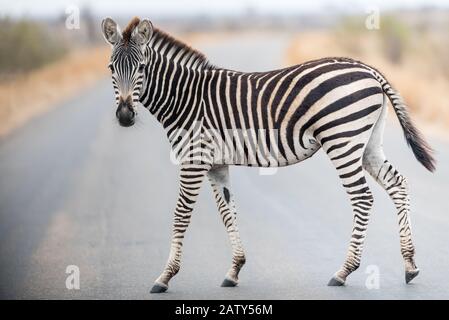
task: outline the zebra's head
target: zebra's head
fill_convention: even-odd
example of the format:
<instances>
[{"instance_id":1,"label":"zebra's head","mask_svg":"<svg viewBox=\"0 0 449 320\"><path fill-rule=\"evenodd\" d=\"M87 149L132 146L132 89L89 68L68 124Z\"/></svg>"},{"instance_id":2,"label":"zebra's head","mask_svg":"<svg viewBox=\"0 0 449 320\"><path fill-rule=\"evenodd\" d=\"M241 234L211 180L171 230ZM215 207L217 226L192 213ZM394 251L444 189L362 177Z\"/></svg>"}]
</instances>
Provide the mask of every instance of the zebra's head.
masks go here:
<instances>
[{"instance_id":1,"label":"zebra's head","mask_svg":"<svg viewBox=\"0 0 449 320\"><path fill-rule=\"evenodd\" d=\"M146 47L153 33L153 27L149 20L141 20L137 18L132 19L122 33L117 23L110 18L107 18L102 21L102 32L105 39L112 47L112 52L109 65L112 75L112 81L117 105L116 116L121 126L130 126L134 124L136 113L136 106L139 100L140 90L144 81L144 71L147 64L145 53Z\"/></svg>"}]
</instances>

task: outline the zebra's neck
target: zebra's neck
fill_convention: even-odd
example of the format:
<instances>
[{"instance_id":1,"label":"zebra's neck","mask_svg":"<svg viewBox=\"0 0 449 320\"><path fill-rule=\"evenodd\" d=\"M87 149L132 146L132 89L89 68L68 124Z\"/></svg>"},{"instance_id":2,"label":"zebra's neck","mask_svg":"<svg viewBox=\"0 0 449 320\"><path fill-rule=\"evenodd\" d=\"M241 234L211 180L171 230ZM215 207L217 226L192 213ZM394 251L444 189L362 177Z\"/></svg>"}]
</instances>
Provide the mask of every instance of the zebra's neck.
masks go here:
<instances>
[{"instance_id":1,"label":"zebra's neck","mask_svg":"<svg viewBox=\"0 0 449 320\"><path fill-rule=\"evenodd\" d=\"M170 36L162 31L155 29L154 34L147 48L146 53L147 63L145 81L141 91L140 101L149 110L168 132L169 139L172 131L186 126L186 121L199 120L202 115L202 103L203 89L208 73L219 69L211 65L204 55Z\"/></svg>"}]
</instances>

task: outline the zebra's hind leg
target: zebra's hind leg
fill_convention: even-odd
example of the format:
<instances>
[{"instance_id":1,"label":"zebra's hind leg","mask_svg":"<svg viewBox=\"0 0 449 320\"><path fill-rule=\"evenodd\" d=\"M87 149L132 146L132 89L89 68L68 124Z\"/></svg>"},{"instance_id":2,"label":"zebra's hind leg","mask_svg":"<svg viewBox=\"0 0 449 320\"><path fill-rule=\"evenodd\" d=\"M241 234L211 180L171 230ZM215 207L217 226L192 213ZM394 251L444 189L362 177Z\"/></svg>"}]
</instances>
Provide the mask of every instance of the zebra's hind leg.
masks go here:
<instances>
[{"instance_id":1,"label":"zebra's hind leg","mask_svg":"<svg viewBox=\"0 0 449 320\"><path fill-rule=\"evenodd\" d=\"M404 259L405 267L405 281L408 283L417 276L419 272L414 259L415 249L412 240L412 236L409 213L410 210L408 188L406 178L401 175L384 157L380 157L375 160L372 158L364 164L365 168L373 177L387 192L394 203L397 210L399 227L401 253Z\"/></svg>"},{"instance_id":2,"label":"zebra's hind leg","mask_svg":"<svg viewBox=\"0 0 449 320\"><path fill-rule=\"evenodd\" d=\"M345 189L349 196L353 212L353 223L352 234L348 250L347 256L344 263L331 279L328 284L330 286L340 286L344 284L348 275L354 271L359 267L367 228L369 222L370 212L373 202L373 197L366 181L362 165L362 157L365 144L359 140L354 140L336 144L332 146L326 146L325 149L332 162L335 166Z\"/></svg>"},{"instance_id":3,"label":"zebra's hind leg","mask_svg":"<svg viewBox=\"0 0 449 320\"><path fill-rule=\"evenodd\" d=\"M408 188L406 178L401 175L390 163L385 157L382 146L383 141L383 128L386 117L381 117L375 127L372 135L366 148L363 158L363 167L386 191L392 200L397 210L399 227L401 253L404 259L405 267L405 280L407 284L418 275L419 271L415 263L414 257L415 251L412 240L412 236L409 213L410 209Z\"/></svg>"},{"instance_id":4,"label":"zebra's hind leg","mask_svg":"<svg viewBox=\"0 0 449 320\"><path fill-rule=\"evenodd\" d=\"M229 185L229 171L228 166L221 166L217 167L213 167L208 173L209 178L220 215L224 224L230 240L232 248L232 255L233 255L231 268L228 271L222 284L223 287L235 287L238 283L238 275L242 267L246 261L244 251L242 246L238 229L236 222L236 212L234 198Z\"/></svg>"},{"instance_id":5,"label":"zebra's hind leg","mask_svg":"<svg viewBox=\"0 0 449 320\"><path fill-rule=\"evenodd\" d=\"M186 165L181 165L180 174L180 188L177 202L174 214L172 239L169 257L163 272L157 279L150 292L153 293L160 293L165 292L168 288L168 283L172 277L176 275L180 269L182 248L184 235L189 225L193 208L198 196L201 185L211 165L203 164L188 164Z\"/></svg>"}]
</instances>

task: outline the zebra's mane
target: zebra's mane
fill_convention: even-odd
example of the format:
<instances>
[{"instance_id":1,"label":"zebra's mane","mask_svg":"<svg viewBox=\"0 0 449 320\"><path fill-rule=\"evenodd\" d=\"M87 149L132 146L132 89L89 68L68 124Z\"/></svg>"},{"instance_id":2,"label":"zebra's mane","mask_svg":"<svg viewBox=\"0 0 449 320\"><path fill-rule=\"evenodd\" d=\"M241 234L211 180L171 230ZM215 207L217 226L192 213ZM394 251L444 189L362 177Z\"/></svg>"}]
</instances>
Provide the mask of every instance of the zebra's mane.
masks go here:
<instances>
[{"instance_id":1,"label":"zebra's mane","mask_svg":"<svg viewBox=\"0 0 449 320\"><path fill-rule=\"evenodd\" d=\"M180 40L176 39L167 33L157 28L154 28L152 37L150 41L149 45L152 49L169 58L173 58L177 62L182 65L186 65L194 68L195 69L213 69L214 67L208 60L204 54L194 49Z\"/></svg>"}]
</instances>

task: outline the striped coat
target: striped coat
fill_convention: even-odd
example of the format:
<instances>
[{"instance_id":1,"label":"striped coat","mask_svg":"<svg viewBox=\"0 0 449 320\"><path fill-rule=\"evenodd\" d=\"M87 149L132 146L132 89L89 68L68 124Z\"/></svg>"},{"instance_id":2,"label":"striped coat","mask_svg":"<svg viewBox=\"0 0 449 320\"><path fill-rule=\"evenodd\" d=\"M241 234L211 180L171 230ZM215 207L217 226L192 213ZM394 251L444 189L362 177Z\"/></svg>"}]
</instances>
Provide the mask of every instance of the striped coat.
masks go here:
<instances>
[{"instance_id":1,"label":"striped coat","mask_svg":"<svg viewBox=\"0 0 449 320\"><path fill-rule=\"evenodd\" d=\"M218 209L231 241L233 256L231 267L225 277L223 286L237 286L239 273L246 260L236 222L236 209L229 181L228 165L238 165L264 167L277 167L291 165L307 159L322 147L335 167L350 200L354 216L352 234L346 259L331 279L328 285L343 285L348 275L359 267L373 197L366 180L366 174L371 175L389 194L397 209L400 231L401 252L404 259L406 283L410 281L420 272L415 263L409 216L409 199L406 179L392 166L383 153L382 145L388 98L404 130L405 137L418 161L431 171L436 167L430 148L412 122L404 102L381 73L366 64L347 58L325 58L274 71L247 73L224 69L213 65L200 53L152 26L148 20L133 19L122 33L109 17L102 24L103 36L112 45L111 68L117 103L117 118L121 125L133 125L136 114L136 106L140 103L151 112L164 128L180 165L180 192L174 215L173 234L169 259L163 272L157 279L151 291L157 293L167 290L169 281L180 269L182 242L203 180L207 177L211 183Z\"/></svg>"}]
</instances>

